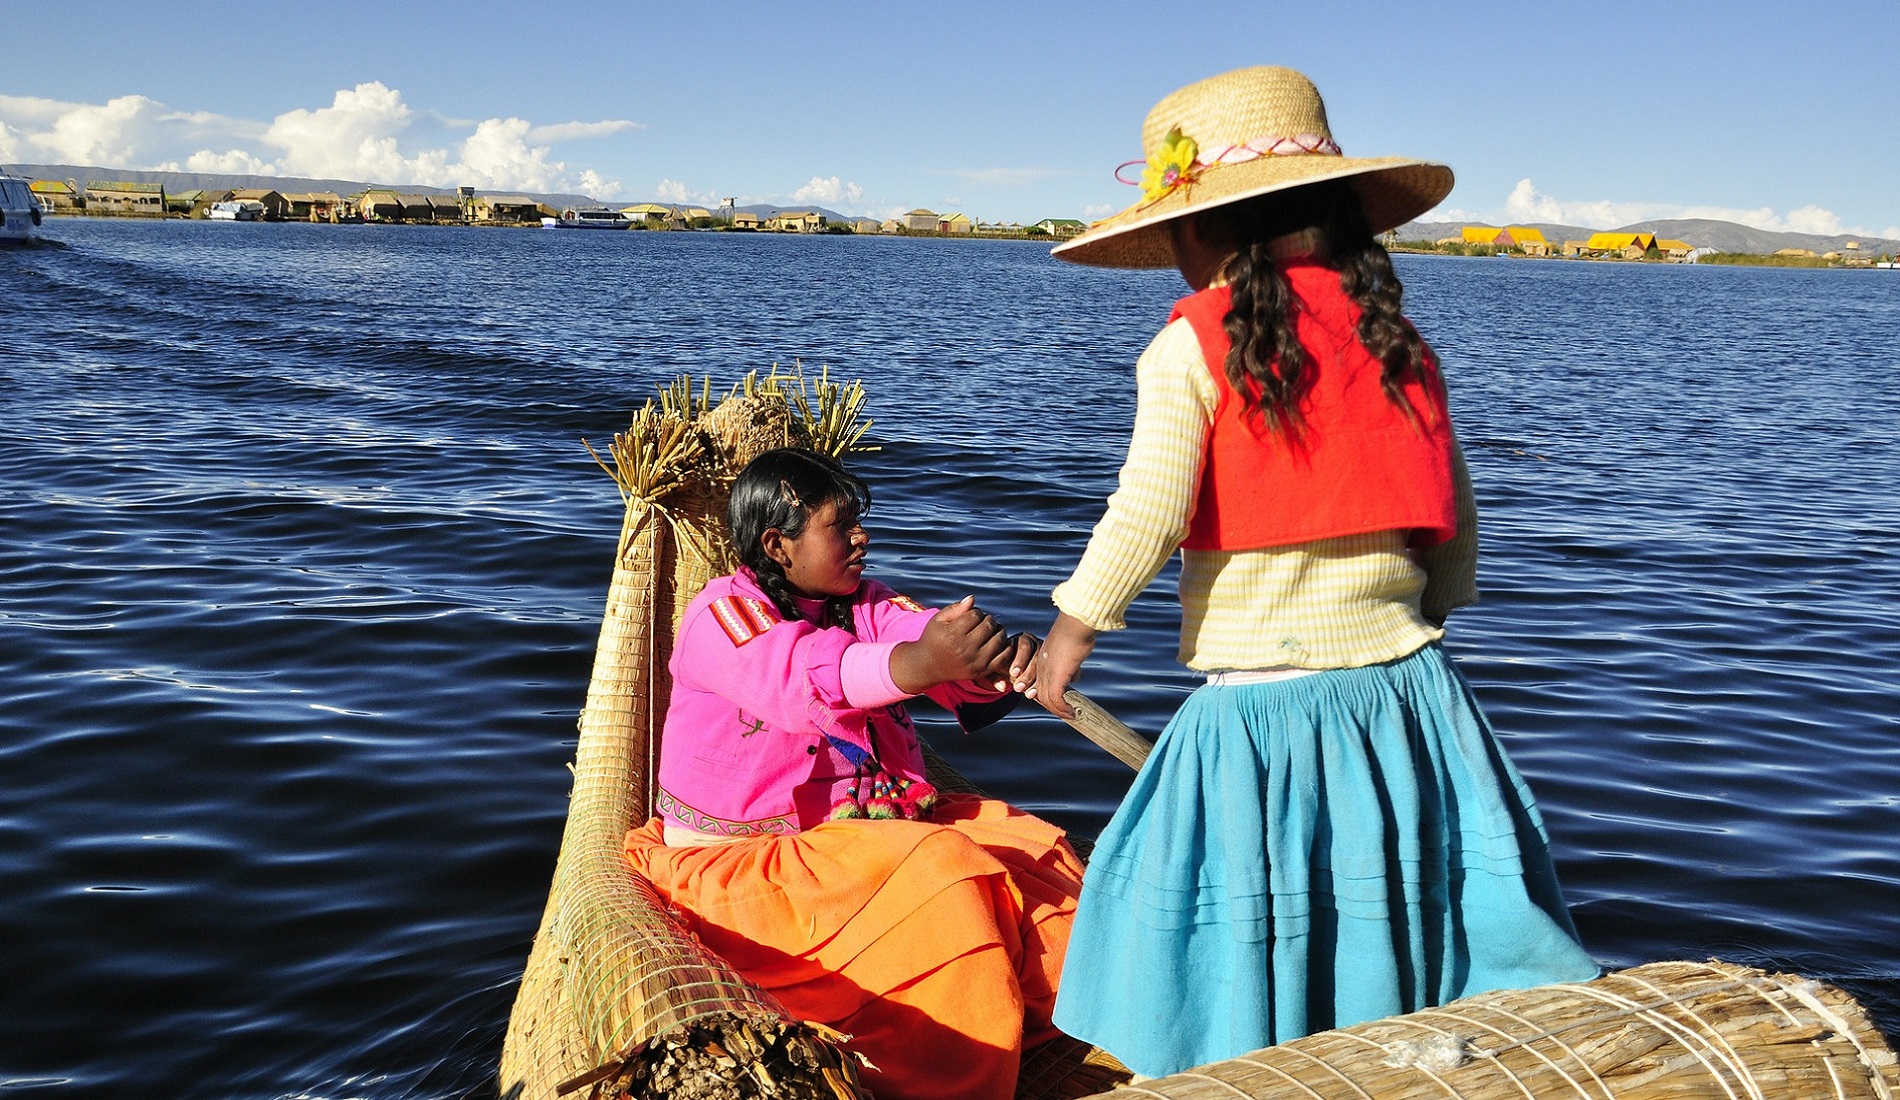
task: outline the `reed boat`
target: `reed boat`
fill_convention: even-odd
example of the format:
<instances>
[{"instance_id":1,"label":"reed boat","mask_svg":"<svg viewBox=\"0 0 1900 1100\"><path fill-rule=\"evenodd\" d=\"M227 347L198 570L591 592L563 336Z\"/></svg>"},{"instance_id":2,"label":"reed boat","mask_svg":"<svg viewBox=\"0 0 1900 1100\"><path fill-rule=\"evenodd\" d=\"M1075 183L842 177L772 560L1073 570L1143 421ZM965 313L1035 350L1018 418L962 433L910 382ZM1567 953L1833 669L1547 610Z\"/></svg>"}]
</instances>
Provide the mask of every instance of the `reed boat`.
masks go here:
<instances>
[{"instance_id":1,"label":"reed boat","mask_svg":"<svg viewBox=\"0 0 1900 1100\"><path fill-rule=\"evenodd\" d=\"M847 1037L795 1018L694 938L623 858L623 834L649 817L673 632L687 604L707 580L732 568L722 529L726 487L751 456L793 443L838 455L856 447L865 432L863 387L780 374L752 375L716 401L708 383L678 378L638 412L597 461L615 479L626 506L589 686L580 718L569 812L547 903L520 982L501 1056L497 1088L504 1100L645 1097L685 1100L865 1100ZM1317 1034L1180 1074L1135 1082L1111 1054L1062 1038L1025 1053L1017 1093L1020 1100L1072 1100L1120 1089L1123 1100L1394 1100L1441 1096L1466 1100L1730 1100L1776 1098L1897 1100L1900 1084L1895 1055L1854 998L1826 983L1714 961L1665 961L1614 972L1594 981L1487 993L1416 1013ZM1084 713L1084 731L1133 764L1147 743L1074 696ZM976 789L925 746L932 779L944 790Z\"/></svg>"}]
</instances>

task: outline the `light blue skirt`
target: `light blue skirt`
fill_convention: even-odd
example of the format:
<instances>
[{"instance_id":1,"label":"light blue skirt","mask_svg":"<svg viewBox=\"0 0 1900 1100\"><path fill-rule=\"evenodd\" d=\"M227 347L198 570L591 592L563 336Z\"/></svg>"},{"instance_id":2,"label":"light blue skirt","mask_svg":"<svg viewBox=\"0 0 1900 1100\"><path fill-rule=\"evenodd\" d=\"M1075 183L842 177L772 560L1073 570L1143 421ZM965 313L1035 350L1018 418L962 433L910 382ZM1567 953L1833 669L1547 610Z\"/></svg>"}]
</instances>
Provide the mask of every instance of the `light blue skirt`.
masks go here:
<instances>
[{"instance_id":1,"label":"light blue skirt","mask_svg":"<svg viewBox=\"0 0 1900 1100\"><path fill-rule=\"evenodd\" d=\"M1497 741L1462 675L1435 643L1397 661L1261 684L1199 688L1176 713L1093 851L1061 980L1054 1022L1067 1033L1106 1049L1139 1074L1164 1075L1319 1031L1416 1010L1487 990L1593 979L1600 969L1581 948L1562 900L1533 798Z\"/></svg>"}]
</instances>

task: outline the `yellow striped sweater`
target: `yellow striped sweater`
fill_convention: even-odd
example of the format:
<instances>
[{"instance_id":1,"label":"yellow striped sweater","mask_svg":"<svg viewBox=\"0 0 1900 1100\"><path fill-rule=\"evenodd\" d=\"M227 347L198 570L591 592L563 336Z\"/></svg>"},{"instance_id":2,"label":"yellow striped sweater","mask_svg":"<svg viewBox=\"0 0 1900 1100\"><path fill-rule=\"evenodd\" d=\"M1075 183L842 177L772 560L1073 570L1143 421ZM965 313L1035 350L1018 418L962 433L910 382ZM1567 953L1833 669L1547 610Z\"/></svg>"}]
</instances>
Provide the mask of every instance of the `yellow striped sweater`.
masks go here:
<instances>
[{"instance_id":1,"label":"yellow striped sweater","mask_svg":"<svg viewBox=\"0 0 1900 1100\"><path fill-rule=\"evenodd\" d=\"M1425 549L1407 549L1404 531L1381 531L1255 551L1183 551L1179 593L1183 615L1179 660L1200 671L1353 668L1401 657L1442 636L1442 620L1450 610L1476 601L1477 514L1464 457L1453 451L1459 535L1449 542ZM1218 392L1189 323L1177 319L1159 333L1137 362L1137 409L1128 455L1115 490L1074 573L1052 593L1058 608L1098 630L1122 629L1126 607L1157 575L1186 535Z\"/></svg>"}]
</instances>

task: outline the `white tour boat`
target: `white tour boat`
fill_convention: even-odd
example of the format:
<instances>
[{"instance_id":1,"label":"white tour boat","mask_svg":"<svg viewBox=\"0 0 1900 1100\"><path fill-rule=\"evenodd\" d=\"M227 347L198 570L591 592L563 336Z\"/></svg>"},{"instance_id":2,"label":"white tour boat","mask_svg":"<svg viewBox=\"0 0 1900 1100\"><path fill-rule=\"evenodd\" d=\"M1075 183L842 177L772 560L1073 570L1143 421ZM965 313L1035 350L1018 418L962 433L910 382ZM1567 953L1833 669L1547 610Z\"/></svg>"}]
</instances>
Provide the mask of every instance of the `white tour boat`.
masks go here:
<instances>
[{"instance_id":1,"label":"white tour boat","mask_svg":"<svg viewBox=\"0 0 1900 1100\"><path fill-rule=\"evenodd\" d=\"M267 209L261 201L253 200L236 200L214 202L207 212L207 218L211 220L232 221L261 221Z\"/></svg>"},{"instance_id":2,"label":"white tour boat","mask_svg":"<svg viewBox=\"0 0 1900 1100\"><path fill-rule=\"evenodd\" d=\"M569 208L564 210L559 218L542 218L542 225L548 228L625 229L634 224L619 209L603 208Z\"/></svg>"}]
</instances>

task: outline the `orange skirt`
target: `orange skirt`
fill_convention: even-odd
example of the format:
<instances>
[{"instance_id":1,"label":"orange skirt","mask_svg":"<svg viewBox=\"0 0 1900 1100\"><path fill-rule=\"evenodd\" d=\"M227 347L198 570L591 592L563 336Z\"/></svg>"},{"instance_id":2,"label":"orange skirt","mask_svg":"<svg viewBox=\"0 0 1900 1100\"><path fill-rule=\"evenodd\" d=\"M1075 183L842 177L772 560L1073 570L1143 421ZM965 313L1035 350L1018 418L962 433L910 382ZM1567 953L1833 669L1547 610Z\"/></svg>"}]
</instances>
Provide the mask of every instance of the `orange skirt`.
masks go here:
<instances>
[{"instance_id":1,"label":"orange skirt","mask_svg":"<svg viewBox=\"0 0 1900 1100\"><path fill-rule=\"evenodd\" d=\"M1022 1051L1057 1034L1049 1021L1084 870L1059 828L998 801L952 795L942 798L930 822L852 820L827 822L793 836L754 838L703 847L666 847L658 818L627 833L626 850L632 867L689 916L692 931L747 978L771 993L798 1019L820 1022L854 1037L850 1046L874 1063L865 1083L879 1096L899 1100L1012 1097Z\"/></svg>"}]
</instances>

